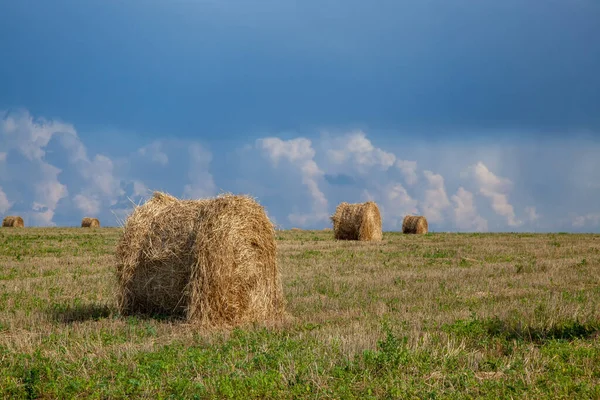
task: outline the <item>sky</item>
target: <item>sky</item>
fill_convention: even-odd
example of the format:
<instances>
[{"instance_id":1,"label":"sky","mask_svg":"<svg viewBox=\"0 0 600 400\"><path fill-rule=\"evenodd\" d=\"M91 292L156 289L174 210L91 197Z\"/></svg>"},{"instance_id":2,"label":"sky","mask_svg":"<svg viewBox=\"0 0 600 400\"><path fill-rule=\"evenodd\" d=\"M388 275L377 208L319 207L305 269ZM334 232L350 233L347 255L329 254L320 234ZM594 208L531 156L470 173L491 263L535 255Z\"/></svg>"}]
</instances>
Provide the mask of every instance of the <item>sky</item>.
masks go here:
<instances>
[{"instance_id":1,"label":"sky","mask_svg":"<svg viewBox=\"0 0 600 400\"><path fill-rule=\"evenodd\" d=\"M385 230L399 230L405 214L426 215L431 231L488 232L600 232L600 2L593 0L508 0L320 1L265 0L258 2L197 0L107 2L98 0L57 0L50 2L0 0L0 216L20 214L28 226L77 226L83 216L97 216L105 226L117 226L156 189L189 199L229 192L255 196L279 228L325 228L338 203L374 200L380 205Z\"/></svg>"}]
</instances>

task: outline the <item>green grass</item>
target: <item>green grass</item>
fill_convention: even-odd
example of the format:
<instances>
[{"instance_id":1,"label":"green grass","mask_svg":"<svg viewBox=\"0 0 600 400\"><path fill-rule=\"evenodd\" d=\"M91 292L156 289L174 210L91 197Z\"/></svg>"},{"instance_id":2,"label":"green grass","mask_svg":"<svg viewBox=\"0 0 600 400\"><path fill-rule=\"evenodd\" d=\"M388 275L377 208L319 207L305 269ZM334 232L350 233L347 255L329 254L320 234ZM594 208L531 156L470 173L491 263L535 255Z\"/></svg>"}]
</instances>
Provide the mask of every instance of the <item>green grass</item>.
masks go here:
<instances>
[{"instance_id":1,"label":"green grass","mask_svg":"<svg viewBox=\"0 0 600 400\"><path fill-rule=\"evenodd\" d=\"M559 234L431 234L420 236L386 233L381 243L335 242L330 231L282 231L277 233L279 260L290 319L278 326L250 325L230 331L205 332L169 316L120 316L115 307L114 247L121 232L117 229L0 229L0 398L286 398L495 398L600 398L600 235Z\"/></svg>"}]
</instances>

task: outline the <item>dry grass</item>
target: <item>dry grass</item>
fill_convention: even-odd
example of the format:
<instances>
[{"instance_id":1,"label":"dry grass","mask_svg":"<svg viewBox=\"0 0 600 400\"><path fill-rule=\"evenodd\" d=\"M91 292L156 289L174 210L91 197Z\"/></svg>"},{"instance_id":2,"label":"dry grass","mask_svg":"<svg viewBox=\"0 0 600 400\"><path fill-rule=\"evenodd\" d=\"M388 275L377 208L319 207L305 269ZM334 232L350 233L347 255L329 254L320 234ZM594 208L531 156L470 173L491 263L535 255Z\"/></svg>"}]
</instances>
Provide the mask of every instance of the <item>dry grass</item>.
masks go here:
<instances>
[{"instance_id":1,"label":"dry grass","mask_svg":"<svg viewBox=\"0 0 600 400\"><path fill-rule=\"evenodd\" d=\"M174 319L125 317L118 314L115 292L114 247L122 231L110 228L99 230L27 228L0 232L0 397L20 397L34 381L46 397L98 396L107 398L189 396L176 391L177 383L206 397L285 398L419 397L572 398L597 398L600 393L600 273L600 235L452 234L405 235L385 232L383 242L336 242L324 231L278 232L278 256L288 311L295 319L265 332L258 327L229 334L210 333Z\"/></svg>"},{"instance_id":2,"label":"dry grass","mask_svg":"<svg viewBox=\"0 0 600 400\"><path fill-rule=\"evenodd\" d=\"M24 222L21 216L6 216L3 220L2 227L24 227Z\"/></svg>"},{"instance_id":3,"label":"dry grass","mask_svg":"<svg viewBox=\"0 0 600 400\"><path fill-rule=\"evenodd\" d=\"M100 223L99 219L90 217L85 217L82 219L81 226L82 227L93 228L100 227Z\"/></svg>"},{"instance_id":4,"label":"dry grass","mask_svg":"<svg viewBox=\"0 0 600 400\"><path fill-rule=\"evenodd\" d=\"M284 305L279 271L277 266L274 228L262 207L252 198L245 196L223 195L213 199L195 200L179 200L167 194L157 192L144 205L137 207L125 223L124 234L117 248L117 269L120 289L119 308L123 313L135 312L177 314L205 326L231 326L260 321L281 321Z\"/></svg>"},{"instance_id":5,"label":"dry grass","mask_svg":"<svg viewBox=\"0 0 600 400\"><path fill-rule=\"evenodd\" d=\"M331 218L333 223L334 237L339 240L379 241L382 239L382 223L380 214L377 203L370 201L363 203L351 204L343 202L338 205L334 214Z\"/></svg>"},{"instance_id":6,"label":"dry grass","mask_svg":"<svg viewBox=\"0 0 600 400\"><path fill-rule=\"evenodd\" d=\"M414 216L406 215L403 221L402 228L402 232L406 234L424 234L428 233L428 223L425 217L421 216Z\"/></svg>"}]
</instances>

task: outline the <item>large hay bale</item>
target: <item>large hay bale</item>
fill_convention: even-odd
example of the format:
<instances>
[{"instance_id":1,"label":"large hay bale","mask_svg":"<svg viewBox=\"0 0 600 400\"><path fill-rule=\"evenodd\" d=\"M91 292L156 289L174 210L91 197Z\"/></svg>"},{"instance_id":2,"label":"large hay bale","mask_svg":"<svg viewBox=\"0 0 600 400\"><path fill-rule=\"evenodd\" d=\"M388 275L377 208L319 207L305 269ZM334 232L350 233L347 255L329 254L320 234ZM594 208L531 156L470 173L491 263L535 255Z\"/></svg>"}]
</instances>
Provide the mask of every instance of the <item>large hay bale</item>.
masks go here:
<instances>
[{"instance_id":1,"label":"large hay bale","mask_svg":"<svg viewBox=\"0 0 600 400\"><path fill-rule=\"evenodd\" d=\"M345 202L340 203L336 209L335 213L331 218L333 225L334 235L335 239L343 240L377 241L382 240L382 223L380 214L377 203L370 201L365 203L350 204Z\"/></svg>"},{"instance_id":2,"label":"large hay bale","mask_svg":"<svg viewBox=\"0 0 600 400\"><path fill-rule=\"evenodd\" d=\"M24 222L21 216L6 216L3 220L2 226L5 227L24 227Z\"/></svg>"},{"instance_id":3,"label":"large hay bale","mask_svg":"<svg viewBox=\"0 0 600 400\"><path fill-rule=\"evenodd\" d=\"M408 234L426 234L428 231L428 222L424 216L416 216L406 215L403 221L402 228L402 232Z\"/></svg>"},{"instance_id":4,"label":"large hay bale","mask_svg":"<svg viewBox=\"0 0 600 400\"><path fill-rule=\"evenodd\" d=\"M134 210L125 223L123 236L117 247L117 273L119 284L118 307L123 314L135 312L179 315L205 326L229 327L254 321L278 321L284 316L284 298L276 257L275 231L263 208L251 197L226 194L213 199L193 200L180 200L164 193L156 192L152 198Z\"/></svg>"},{"instance_id":5,"label":"large hay bale","mask_svg":"<svg viewBox=\"0 0 600 400\"><path fill-rule=\"evenodd\" d=\"M82 219L81 226L81 227L85 227L92 228L100 227L100 222L97 218L85 217Z\"/></svg>"}]
</instances>

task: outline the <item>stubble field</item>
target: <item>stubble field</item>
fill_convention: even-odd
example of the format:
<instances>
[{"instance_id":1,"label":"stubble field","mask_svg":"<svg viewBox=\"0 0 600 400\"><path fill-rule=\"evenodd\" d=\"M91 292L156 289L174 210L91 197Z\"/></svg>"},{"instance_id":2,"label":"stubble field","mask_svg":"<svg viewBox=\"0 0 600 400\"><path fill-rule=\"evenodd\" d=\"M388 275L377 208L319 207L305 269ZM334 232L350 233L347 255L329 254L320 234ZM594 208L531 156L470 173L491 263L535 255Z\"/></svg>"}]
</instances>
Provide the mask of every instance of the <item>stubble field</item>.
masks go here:
<instances>
[{"instance_id":1,"label":"stubble field","mask_svg":"<svg viewBox=\"0 0 600 400\"><path fill-rule=\"evenodd\" d=\"M228 332L202 332L191 325L162 316L119 316L115 308L114 251L120 229L27 228L0 230L0 396L4 398L442 398L600 398L600 235L548 234L432 234L420 236L385 232L382 243L335 242L330 231L277 231L278 256L289 318L279 326L248 326Z\"/></svg>"}]
</instances>

